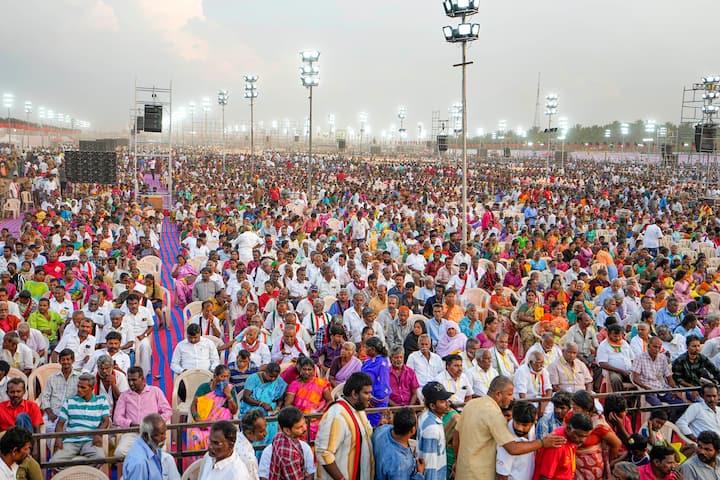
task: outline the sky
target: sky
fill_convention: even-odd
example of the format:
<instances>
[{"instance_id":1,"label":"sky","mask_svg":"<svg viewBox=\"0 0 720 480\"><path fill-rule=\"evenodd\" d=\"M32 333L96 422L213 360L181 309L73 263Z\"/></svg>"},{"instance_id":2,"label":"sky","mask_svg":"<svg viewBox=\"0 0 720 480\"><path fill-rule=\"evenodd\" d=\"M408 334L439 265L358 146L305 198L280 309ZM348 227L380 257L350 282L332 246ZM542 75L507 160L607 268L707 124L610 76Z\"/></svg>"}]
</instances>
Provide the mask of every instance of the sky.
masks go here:
<instances>
[{"instance_id":1,"label":"sky","mask_svg":"<svg viewBox=\"0 0 720 480\"><path fill-rule=\"evenodd\" d=\"M367 112L372 135L397 123L398 106L407 107L406 128L414 135L419 121L429 128L434 110L447 119L449 106L461 99L461 71L451 65L460 62L460 46L445 42L440 28L459 22L445 16L441 0L0 0L3 22L0 32L0 91L14 94L13 116L20 116L25 99L54 110L91 123L94 129L106 131L125 129L134 102L134 84L167 88L172 81L173 111L208 96L212 99L211 120L221 117L215 98L219 89L229 90L226 124L249 123L249 105L243 98L243 74L259 74L255 121L302 121L308 113L307 93L299 78L300 50L319 49L320 85L313 90L314 125L327 125L328 114L335 114L337 129L359 128L359 112ZM559 116L567 117L570 123L594 124L641 119L679 122L683 87L720 71L713 28L703 28L703 19L720 16L718 0L607 0L601 3L584 0L483 0L472 22L480 24L480 39L470 44L468 75L468 131L494 131L502 118L510 128L533 126L539 71L543 96L555 92L559 97Z\"/></svg>"}]
</instances>

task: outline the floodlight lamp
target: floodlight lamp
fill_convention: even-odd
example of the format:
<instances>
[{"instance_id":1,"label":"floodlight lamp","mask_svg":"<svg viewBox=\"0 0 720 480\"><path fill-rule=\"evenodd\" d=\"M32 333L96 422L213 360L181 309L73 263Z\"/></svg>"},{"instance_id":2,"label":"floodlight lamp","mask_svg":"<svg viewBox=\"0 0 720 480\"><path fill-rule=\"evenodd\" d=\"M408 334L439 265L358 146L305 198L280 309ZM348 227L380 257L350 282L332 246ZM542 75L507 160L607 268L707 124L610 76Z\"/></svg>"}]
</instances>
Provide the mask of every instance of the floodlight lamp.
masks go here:
<instances>
[{"instance_id":1,"label":"floodlight lamp","mask_svg":"<svg viewBox=\"0 0 720 480\"><path fill-rule=\"evenodd\" d=\"M703 99L707 100L711 100L715 99L720 98L720 93L716 91L710 91L704 94L703 95Z\"/></svg>"},{"instance_id":2,"label":"floodlight lamp","mask_svg":"<svg viewBox=\"0 0 720 480\"><path fill-rule=\"evenodd\" d=\"M246 90L244 93L244 98L249 99L256 98L258 97L258 93L257 90Z\"/></svg>"},{"instance_id":3,"label":"floodlight lamp","mask_svg":"<svg viewBox=\"0 0 720 480\"><path fill-rule=\"evenodd\" d=\"M445 12L448 17L457 17L473 15L479 12L479 0L446 0L442 2Z\"/></svg>"},{"instance_id":4,"label":"floodlight lamp","mask_svg":"<svg viewBox=\"0 0 720 480\"><path fill-rule=\"evenodd\" d=\"M317 76L302 76L301 78L302 84L303 86L308 87L314 87L319 85L319 77Z\"/></svg>"},{"instance_id":5,"label":"floodlight lamp","mask_svg":"<svg viewBox=\"0 0 720 480\"><path fill-rule=\"evenodd\" d=\"M308 65L303 65L300 67L301 75L308 76L314 75L318 75L319 73L319 68L317 65L307 64Z\"/></svg>"},{"instance_id":6,"label":"floodlight lamp","mask_svg":"<svg viewBox=\"0 0 720 480\"><path fill-rule=\"evenodd\" d=\"M258 81L259 77L258 75L254 74L249 74L244 76L244 81L248 83L254 83Z\"/></svg>"},{"instance_id":7,"label":"floodlight lamp","mask_svg":"<svg viewBox=\"0 0 720 480\"><path fill-rule=\"evenodd\" d=\"M32 113L32 102L30 101L26 101L24 105L25 113L30 114L28 113Z\"/></svg>"},{"instance_id":8,"label":"floodlight lamp","mask_svg":"<svg viewBox=\"0 0 720 480\"><path fill-rule=\"evenodd\" d=\"M720 107L719 107L715 105L708 105L703 107L703 113L711 115L716 114L720 109Z\"/></svg>"},{"instance_id":9,"label":"floodlight lamp","mask_svg":"<svg viewBox=\"0 0 720 480\"><path fill-rule=\"evenodd\" d=\"M447 26L443 28L443 34L446 40L451 43L472 41L478 39L480 26L479 24L462 23L455 27Z\"/></svg>"},{"instance_id":10,"label":"floodlight lamp","mask_svg":"<svg viewBox=\"0 0 720 480\"><path fill-rule=\"evenodd\" d=\"M228 104L229 97L228 90L220 90L218 93L218 104L222 106L224 106Z\"/></svg>"},{"instance_id":11,"label":"floodlight lamp","mask_svg":"<svg viewBox=\"0 0 720 480\"><path fill-rule=\"evenodd\" d=\"M312 62L316 62L319 60L320 52L316 50L307 50L300 52L302 61L305 62L311 63Z\"/></svg>"},{"instance_id":12,"label":"floodlight lamp","mask_svg":"<svg viewBox=\"0 0 720 480\"><path fill-rule=\"evenodd\" d=\"M720 83L720 76L714 75L709 75L702 78L704 84L711 84Z\"/></svg>"},{"instance_id":13,"label":"floodlight lamp","mask_svg":"<svg viewBox=\"0 0 720 480\"><path fill-rule=\"evenodd\" d=\"M13 94L8 93L4 93L6 94L3 94L3 106L8 109L12 107L14 102L14 98Z\"/></svg>"}]
</instances>

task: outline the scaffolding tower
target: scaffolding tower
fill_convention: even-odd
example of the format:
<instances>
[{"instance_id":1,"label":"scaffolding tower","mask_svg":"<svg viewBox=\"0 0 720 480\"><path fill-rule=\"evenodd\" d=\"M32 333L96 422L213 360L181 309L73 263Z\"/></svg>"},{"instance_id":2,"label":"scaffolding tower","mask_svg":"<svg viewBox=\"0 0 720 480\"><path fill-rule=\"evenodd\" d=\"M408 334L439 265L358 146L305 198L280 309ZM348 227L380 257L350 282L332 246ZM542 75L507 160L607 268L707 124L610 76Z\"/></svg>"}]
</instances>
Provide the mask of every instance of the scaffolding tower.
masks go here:
<instances>
[{"instance_id":1,"label":"scaffolding tower","mask_svg":"<svg viewBox=\"0 0 720 480\"><path fill-rule=\"evenodd\" d=\"M717 154L717 132L719 127L714 118L720 108L714 103L720 103L720 76L706 76L702 81L683 88L683 92L680 122L675 142L676 151L680 152L687 149L686 162L690 165L694 166L698 181L705 184L706 195L710 195L713 184L717 185L719 178L719 172Z\"/></svg>"}]
</instances>

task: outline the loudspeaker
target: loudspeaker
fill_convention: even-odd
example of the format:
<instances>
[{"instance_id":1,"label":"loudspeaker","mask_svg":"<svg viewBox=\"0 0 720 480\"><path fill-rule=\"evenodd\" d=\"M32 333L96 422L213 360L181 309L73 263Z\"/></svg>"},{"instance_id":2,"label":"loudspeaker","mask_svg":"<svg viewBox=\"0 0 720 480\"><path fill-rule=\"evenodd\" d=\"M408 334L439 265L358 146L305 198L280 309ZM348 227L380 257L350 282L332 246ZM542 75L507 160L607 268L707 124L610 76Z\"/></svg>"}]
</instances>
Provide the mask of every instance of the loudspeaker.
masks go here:
<instances>
[{"instance_id":1,"label":"loudspeaker","mask_svg":"<svg viewBox=\"0 0 720 480\"><path fill-rule=\"evenodd\" d=\"M663 158L667 158L672 157L673 153L673 146L670 144L662 144L661 147L661 153Z\"/></svg>"},{"instance_id":2,"label":"loudspeaker","mask_svg":"<svg viewBox=\"0 0 720 480\"><path fill-rule=\"evenodd\" d=\"M372 146L371 145L370 150L371 155L380 155L381 153L381 147L379 146Z\"/></svg>"},{"instance_id":3,"label":"loudspeaker","mask_svg":"<svg viewBox=\"0 0 720 480\"><path fill-rule=\"evenodd\" d=\"M80 140L79 143L79 147L80 151L98 151L97 144L95 141L84 140Z\"/></svg>"},{"instance_id":4,"label":"loudspeaker","mask_svg":"<svg viewBox=\"0 0 720 480\"><path fill-rule=\"evenodd\" d=\"M299 135L295 135L294 138L294 142L297 143L299 142Z\"/></svg>"},{"instance_id":5,"label":"loudspeaker","mask_svg":"<svg viewBox=\"0 0 720 480\"><path fill-rule=\"evenodd\" d=\"M68 182L76 183L117 184L117 154L113 152L67 151L65 151L65 173Z\"/></svg>"},{"instance_id":6,"label":"loudspeaker","mask_svg":"<svg viewBox=\"0 0 720 480\"><path fill-rule=\"evenodd\" d=\"M506 158L510 158L511 156L511 149L509 148L505 148L504 151L504 157Z\"/></svg>"},{"instance_id":7,"label":"loudspeaker","mask_svg":"<svg viewBox=\"0 0 720 480\"><path fill-rule=\"evenodd\" d=\"M338 142L338 149L340 150L344 150L346 147L346 140L344 139L339 139Z\"/></svg>"},{"instance_id":8,"label":"loudspeaker","mask_svg":"<svg viewBox=\"0 0 720 480\"><path fill-rule=\"evenodd\" d=\"M162 131L162 105L145 105L144 116L144 131L148 132L161 133Z\"/></svg>"},{"instance_id":9,"label":"loudspeaker","mask_svg":"<svg viewBox=\"0 0 720 480\"><path fill-rule=\"evenodd\" d=\"M555 151L554 153L554 157L556 162L561 162L566 160L567 158L567 152L561 151Z\"/></svg>"},{"instance_id":10,"label":"loudspeaker","mask_svg":"<svg viewBox=\"0 0 720 480\"><path fill-rule=\"evenodd\" d=\"M482 148L478 149L478 155L481 157L487 157L488 155L488 149L486 148Z\"/></svg>"},{"instance_id":11,"label":"loudspeaker","mask_svg":"<svg viewBox=\"0 0 720 480\"><path fill-rule=\"evenodd\" d=\"M715 152L715 140L717 136L717 132L718 126L715 124L700 124L695 126L695 139L694 143L696 152Z\"/></svg>"},{"instance_id":12,"label":"loudspeaker","mask_svg":"<svg viewBox=\"0 0 720 480\"><path fill-rule=\"evenodd\" d=\"M139 131L144 131L144 117L142 116L138 116L136 119L136 131L141 132Z\"/></svg>"},{"instance_id":13,"label":"loudspeaker","mask_svg":"<svg viewBox=\"0 0 720 480\"><path fill-rule=\"evenodd\" d=\"M447 135L438 135L437 138L438 151L440 152L444 152L448 150L447 139Z\"/></svg>"}]
</instances>

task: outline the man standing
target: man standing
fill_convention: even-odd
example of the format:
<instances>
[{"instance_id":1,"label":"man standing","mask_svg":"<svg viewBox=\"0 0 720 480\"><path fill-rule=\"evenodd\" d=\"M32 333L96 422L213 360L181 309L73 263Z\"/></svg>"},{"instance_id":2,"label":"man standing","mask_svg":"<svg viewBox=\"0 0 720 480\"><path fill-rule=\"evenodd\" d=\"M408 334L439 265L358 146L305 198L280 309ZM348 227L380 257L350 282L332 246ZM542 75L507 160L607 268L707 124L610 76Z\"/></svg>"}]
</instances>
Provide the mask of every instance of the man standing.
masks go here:
<instances>
[{"instance_id":1,"label":"man standing","mask_svg":"<svg viewBox=\"0 0 720 480\"><path fill-rule=\"evenodd\" d=\"M250 478L244 463L237 455L234 450L234 446L236 441L238 431L236 426L231 421L218 421L212 426L208 443L208 451L203 458L200 467L200 473L198 478L201 480L232 480L244 478Z\"/></svg>"},{"instance_id":2,"label":"man standing","mask_svg":"<svg viewBox=\"0 0 720 480\"><path fill-rule=\"evenodd\" d=\"M552 435L532 442L517 442L507 428L507 423L500 408L507 408L513 398L513 384L510 379L501 375L495 378L491 383L486 396L471 400L465 407L456 430L455 444L457 449L456 478L467 480L485 480L493 477L496 472L496 447L501 444L510 455L520 455L536 451L542 447L552 447L566 443L564 438Z\"/></svg>"},{"instance_id":3,"label":"man standing","mask_svg":"<svg viewBox=\"0 0 720 480\"><path fill-rule=\"evenodd\" d=\"M715 431L704 431L698 434L696 455L687 460L679 467L684 480L703 480L720 478L720 465L718 465L718 455L720 455L720 437Z\"/></svg>"},{"instance_id":4,"label":"man standing","mask_svg":"<svg viewBox=\"0 0 720 480\"><path fill-rule=\"evenodd\" d=\"M451 406L449 400L453 393L446 391L441 383L433 381L426 384L422 390L426 408L420 415L418 419L417 446L417 456L424 462L425 470L425 480L442 480L447 478L447 468L446 439L442 419L450 410Z\"/></svg>"},{"instance_id":5,"label":"man standing","mask_svg":"<svg viewBox=\"0 0 720 480\"><path fill-rule=\"evenodd\" d=\"M73 350L65 349L59 355L60 370L49 377L43 389L41 404L41 408L46 416L46 432L54 432L56 423L62 406L66 400L76 395L77 391L78 382L80 374L73 370L74 358Z\"/></svg>"},{"instance_id":6,"label":"man standing","mask_svg":"<svg viewBox=\"0 0 720 480\"><path fill-rule=\"evenodd\" d=\"M110 408L105 397L94 395L95 378L89 374L81 374L78 381L77 395L66 400L61 409L55 432L90 432L108 428L110 424ZM98 435L75 437L68 437L63 440L61 437L55 439L54 453L50 461L57 462L71 460L78 455L91 459L101 459L105 457L105 453L102 449L102 437Z\"/></svg>"},{"instance_id":7,"label":"man standing","mask_svg":"<svg viewBox=\"0 0 720 480\"><path fill-rule=\"evenodd\" d=\"M143 419L140 425L140 436L131 447L123 464L123 478L138 480L155 480L161 478L175 479L180 478L174 462L165 462L162 448L166 441L167 429L165 421L159 414L150 414Z\"/></svg>"},{"instance_id":8,"label":"man standing","mask_svg":"<svg viewBox=\"0 0 720 480\"><path fill-rule=\"evenodd\" d=\"M127 312L125 316L125 321L130 329L129 339L138 340L137 355L136 363L147 375L151 372L152 345L150 337L154 326L153 314L148 308L140 305L140 297L133 293L128 295L126 300Z\"/></svg>"},{"instance_id":9,"label":"man standing","mask_svg":"<svg viewBox=\"0 0 720 480\"><path fill-rule=\"evenodd\" d=\"M134 366L128 370L127 379L130 389L121 394L116 404L114 414L114 424L121 428L126 428L139 425L145 417L153 413L161 415L167 423L171 420L172 410L162 391L158 387L147 385L145 379L143 371L140 367ZM124 457L138 437L137 433L127 433L120 436L114 455Z\"/></svg>"},{"instance_id":10,"label":"man standing","mask_svg":"<svg viewBox=\"0 0 720 480\"><path fill-rule=\"evenodd\" d=\"M278 423L280 430L272 441L273 452L268 480L304 480L306 471L303 450L299 440L307 434L307 425L302 412L297 408L290 406L282 409L278 415Z\"/></svg>"},{"instance_id":11,"label":"man standing","mask_svg":"<svg viewBox=\"0 0 720 480\"><path fill-rule=\"evenodd\" d=\"M497 446L497 480L531 480L534 467L535 452L531 452L523 455L511 455L501 446ZM512 420L508 423L508 428L517 441L526 442L535 440L535 423L537 416L537 408L529 402L523 401L519 401L514 403L512 410Z\"/></svg>"},{"instance_id":12,"label":"man standing","mask_svg":"<svg viewBox=\"0 0 720 480\"><path fill-rule=\"evenodd\" d=\"M566 441L555 448L543 447L536 454L533 480L574 480L576 465L576 451L578 446L582 444L593 429L592 419L583 414L576 414L571 417L566 426L556 429L553 434Z\"/></svg>"},{"instance_id":13,"label":"man standing","mask_svg":"<svg viewBox=\"0 0 720 480\"><path fill-rule=\"evenodd\" d=\"M415 373L420 386L422 387L437 376L445 369L441 358L435 353L431 351L431 337L427 334L421 334L418 339L418 344L419 350L410 354L406 362L408 367L412 369Z\"/></svg>"},{"instance_id":14,"label":"man standing","mask_svg":"<svg viewBox=\"0 0 720 480\"><path fill-rule=\"evenodd\" d=\"M403 408L395 412L393 418L393 425L384 425L377 427L372 437L373 445L373 452L375 460L375 480L392 480L396 479L411 480L423 480L425 468L423 458L415 459L413 452L409 445L409 439L413 437L417 429L417 420L415 414L412 410Z\"/></svg>"},{"instance_id":15,"label":"man standing","mask_svg":"<svg viewBox=\"0 0 720 480\"><path fill-rule=\"evenodd\" d=\"M317 474L318 480L370 480L374 478L371 435L372 429L364 411L369 405L372 394L372 378L363 372L356 372L347 379L343 388L343 395L337 402L330 406L321 419L315 445L319 468Z\"/></svg>"}]
</instances>

